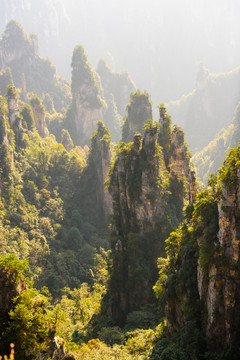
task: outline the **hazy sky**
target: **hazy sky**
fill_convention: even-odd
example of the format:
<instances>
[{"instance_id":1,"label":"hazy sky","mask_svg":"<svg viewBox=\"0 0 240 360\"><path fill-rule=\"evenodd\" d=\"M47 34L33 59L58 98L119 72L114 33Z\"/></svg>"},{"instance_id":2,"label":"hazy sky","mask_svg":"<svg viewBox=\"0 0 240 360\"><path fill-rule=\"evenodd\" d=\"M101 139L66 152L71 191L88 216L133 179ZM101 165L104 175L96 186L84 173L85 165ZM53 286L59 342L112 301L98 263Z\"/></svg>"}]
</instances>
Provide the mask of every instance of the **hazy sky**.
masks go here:
<instances>
[{"instance_id":1,"label":"hazy sky","mask_svg":"<svg viewBox=\"0 0 240 360\"><path fill-rule=\"evenodd\" d=\"M28 32L33 31L39 34L40 54L49 55L57 65L60 73L66 76L70 76L70 65L73 48L78 42L85 47L91 63L96 66L99 59L103 57L112 58L111 64L117 70L127 70L139 88L147 90L152 96L155 103L173 100L190 91L194 86L198 66L201 59L211 72L218 72L230 70L240 65L240 0L234 0L94 0L0 0L0 28L2 32L6 24L11 18L15 18L21 22Z\"/></svg>"}]
</instances>

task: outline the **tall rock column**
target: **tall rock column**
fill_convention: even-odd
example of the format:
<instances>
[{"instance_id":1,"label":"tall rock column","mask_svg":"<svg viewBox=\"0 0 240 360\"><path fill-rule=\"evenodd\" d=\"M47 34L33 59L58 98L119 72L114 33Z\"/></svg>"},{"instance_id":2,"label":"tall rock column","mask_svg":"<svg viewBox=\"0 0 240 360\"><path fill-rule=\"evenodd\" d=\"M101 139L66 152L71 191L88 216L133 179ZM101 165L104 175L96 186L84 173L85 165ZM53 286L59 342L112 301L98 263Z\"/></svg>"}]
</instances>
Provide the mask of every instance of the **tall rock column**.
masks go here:
<instances>
[{"instance_id":1,"label":"tall rock column","mask_svg":"<svg viewBox=\"0 0 240 360\"><path fill-rule=\"evenodd\" d=\"M162 148L165 164L170 174L171 182L172 201L175 207L177 206L181 212L185 200L189 200L190 204L196 200L196 178L194 169L191 169L190 164L191 153L188 149L188 145L184 142L184 133L182 129L176 125L172 126L171 116L167 112L167 110L163 103L159 105L159 123L160 127L158 140L159 144Z\"/></svg>"},{"instance_id":2,"label":"tall rock column","mask_svg":"<svg viewBox=\"0 0 240 360\"><path fill-rule=\"evenodd\" d=\"M235 175L235 183L230 185L223 182L222 187L222 196L218 206L219 222L218 245L220 249L215 256L215 260L209 271L209 282L207 290L206 305L208 315L207 320L207 337L211 348L223 343L231 346L239 335L239 320L240 304L239 300L240 296L240 276L239 272L240 254L240 168L239 166L234 169Z\"/></svg>"},{"instance_id":3,"label":"tall rock column","mask_svg":"<svg viewBox=\"0 0 240 360\"><path fill-rule=\"evenodd\" d=\"M103 111L106 106L105 102L101 93L101 85L99 76L96 73L91 67L89 63L83 47L79 45L77 45L74 50L72 58L72 83L71 87L72 91L72 103L67 114L66 126L75 144L83 146L84 145L89 144L89 139L94 129L96 129L98 120L102 119Z\"/></svg>"},{"instance_id":4,"label":"tall rock column","mask_svg":"<svg viewBox=\"0 0 240 360\"><path fill-rule=\"evenodd\" d=\"M150 122L145 128L145 133L143 139L140 133L135 134L133 143L120 143L115 161L110 172L109 190L112 197L113 207L111 244L113 252L113 264L110 287L111 293L111 303L112 315L120 326L124 325L126 317L129 312L141 309L153 300L152 295L152 289L157 272L156 260L161 250L163 239L169 232L162 222L165 215L168 202L169 175L166 169L160 148L157 142L158 136L158 125Z\"/></svg>"},{"instance_id":5,"label":"tall rock column","mask_svg":"<svg viewBox=\"0 0 240 360\"><path fill-rule=\"evenodd\" d=\"M17 91L13 85L9 85L7 88L7 97L8 105L9 119L9 123L11 127L13 126L15 121L19 114L18 101Z\"/></svg>"},{"instance_id":6,"label":"tall rock column","mask_svg":"<svg viewBox=\"0 0 240 360\"><path fill-rule=\"evenodd\" d=\"M201 265L201 256L198 263L198 285L199 295L202 305L202 313L203 323L205 330L208 348L217 352L221 349L226 348L230 349L239 343L239 328L240 322L239 318L240 308L240 217L240 168L239 164L240 156L240 146L236 149L232 149L223 164L223 167L219 171L219 179L221 182L221 191L218 195L220 200L216 209L218 224L218 231L215 236L215 240L211 235L212 247L208 246L208 253L213 253L208 262L208 267L206 273L206 266ZM202 239L204 237L198 237L198 243L201 255ZM206 225L204 231L209 231Z\"/></svg>"},{"instance_id":7,"label":"tall rock column","mask_svg":"<svg viewBox=\"0 0 240 360\"><path fill-rule=\"evenodd\" d=\"M122 140L125 142L131 142L136 131L137 131L143 134L143 128L147 121L152 119L152 103L150 99L150 95L137 89L136 93L131 93L130 97L130 101L126 108L128 113L125 119L122 129Z\"/></svg>"},{"instance_id":8,"label":"tall rock column","mask_svg":"<svg viewBox=\"0 0 240 360\"><path fill-rule=\"evenodd\" d=\"M94 131L91 140L91 146L88 158L87 166L84 170L80 180L79 191L80 195L78 200L82 203L82 208L87 208L89 216L94 220L94 225L99 229L105 231L108 225L108 217L112 212L112 203L109 192L106 188L105 183L108 178L109 169L111 160L111 137L108 129L100 120L97 124L97 130Z\"/></svg>"},{"instance_id":9,"label":"tall rock column","mask_svg":"<svg viewBox=\"0 0 240 360\"><path fill-rule=\"evenodd\" d=\"M36 96L35 96L30 99L30 104L31 104L34 116L34 118L36 126L38 132L41 137L45 137L48 135L48 131L45 120L46 115L45 114L45 109L40 99Z\"/></svg>"}]
</instances>

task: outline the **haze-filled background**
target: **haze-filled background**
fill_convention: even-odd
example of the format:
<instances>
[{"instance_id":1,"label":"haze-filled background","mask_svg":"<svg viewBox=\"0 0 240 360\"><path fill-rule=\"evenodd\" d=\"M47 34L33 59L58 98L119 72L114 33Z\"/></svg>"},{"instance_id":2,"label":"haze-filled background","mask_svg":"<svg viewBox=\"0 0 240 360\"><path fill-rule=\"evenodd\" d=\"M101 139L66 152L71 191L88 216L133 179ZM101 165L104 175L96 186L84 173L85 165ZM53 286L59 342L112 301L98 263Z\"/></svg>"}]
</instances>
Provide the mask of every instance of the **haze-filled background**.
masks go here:
<instances>
[{"instance_id":1,"label":"haze-filled background","mask_svg":"<svg viewBox=\"0 0 240 360\"><path fill-rule=\"evenodd\" d=\"M94 359L156 360L193 359L238 360L240 351L240 143L240 44L239 1L207 0L148 0L0 0L0 321L0 355L9 354L9 344L14 344L15 359L89 360Z\"/></svg>"},{"instance_id":2,"label":"haze-filled background","mask_svg":"<svg viewBox=\"0 0 240 360\"><path fill-rule=\"evenodd\" d=\"M155 104L176 99L194 88L196 76L200 60L212 72L222 72L231 70L240 64L240 24L239 20L240 8L240 2L236 0L153 0L147 1L137 0L30 0L0 0L0 31L2 33L9 19L15 19L21 22L27 32L36 32L39 38L40 54L51 57L57 66L59 73L64 76L70 78L70 65L73 48L78 43L82 44L85 48L92 65L96 67L100 58L106 58L115 70L127 70L132 77L137 87L150 93Z\"/></svg>"}]
</instances>

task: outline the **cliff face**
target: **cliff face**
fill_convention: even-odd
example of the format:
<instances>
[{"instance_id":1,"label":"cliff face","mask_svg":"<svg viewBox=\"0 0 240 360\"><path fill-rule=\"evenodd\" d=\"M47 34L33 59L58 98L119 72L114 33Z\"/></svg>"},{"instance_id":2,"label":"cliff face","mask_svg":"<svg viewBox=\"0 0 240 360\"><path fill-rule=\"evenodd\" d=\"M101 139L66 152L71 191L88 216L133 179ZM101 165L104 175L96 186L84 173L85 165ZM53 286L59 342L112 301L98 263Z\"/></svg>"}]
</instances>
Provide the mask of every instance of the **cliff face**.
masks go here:
<instances>
[{"instance_id":1,"label":"cliff face","mask_svg":"<svg viewBox=\"0 0 240 360\"><path fill-rule=\"evenodd\" d=\"M99 197L98 201L103 203L103 208L106 219L107 219L108 215L112 213L112 203L110 195L105 186L105 182L107 181L109 173L109 169L112 155L111 150L110 144L111 138L107 128L103 124L103 123L99 121L97 131L95 135L92 138L91 160L95 168L97 176L99 180L100 190L97 194Z\"/></svg>"},{"instance_id":2,"label":"cliff face","mask_svg":"<svg viewBox=\"0 0 240 360\"><path fill-rule=\"evenodd\" d=\"M238 335L240 305L239 301L240 291L239 259L240 257L240 230L239 226L240 222L240 167L236 167L236 181L234 185L229 186L223 183L222 188L222 195L218 207L219 228L217 246L218 250L215 254L213 264L209 267L208 277L209 281L206 284L206 277L203 276L201 267L198 265L198 283L200 299L203 300L205 310L207 313L206 330L206 334L209 346L215 349L222 344L228 346L232 346Z\"/></svg>"},{"instance_id":3,"label":"cliff face","mask_svg":"<svg viewBox=\"0 0 240 360\"><path fill-rule=\"evenodd\" d=\"M159 298L163 299L168 325L168 334L170 338L177 335L182 346L186 348L189 339L183 337L190 331L197 331L205 336L195 334L194 345L194 353L200 355L205 349L214 353L221 353L220 358L235 359L239 349L240 277L239 265L240 259L240 145L238 148L232 149L219 170L219 177L213 176L208 180L208 188L199 193L194 204L186 210L184 223L166 241L166 246L167 259L159 259L160 268L159 279L155 286L155 290Z\"/></svg>"},{"instance_id":4,"label":"cliff face","mask_svg":"<svg viewBox=\"0 0 240 360\"><path fill-rule=\"evenodd\" d=\"M143 308L151 299L152 287L156 278L156 265L157 255L163 253L163 241L180 221L182 217L182 208L192 181L189 165L189 155L180 129L172 129L169 122L169 136L165 143L165 148L161 147L160 136L163 124L159 125L149 121L145 128L143 138L140 133L136 133L132 142L127 144L121 143L116 151L117 155L110 171L109 190L112 197L113 207L111 244L113 252L113 267L110 287L112 296L112 313L118 324L123 325L126 317L129 312ZM169 150L169 160L165 158L165 149Z\"/></svg>"},{"instance_id":5,"label":"cliff face","mask_svg":"<svg viewBox=\"0 0 240 360\"><path fill-rule=\"evenodd\" d=\"M9 84L13 84L12 76L11 72L9 68L3 69L5 70L0 71L0 92L3 96L6 93L7 87ZM0 67L1 69L1 65Z\"/></svg>"},{"instance_id":6,"label":"cliff face","mask_svg":"<svg viewBox=\"0 0 240 360\"><path fill-rule=\"evenodd\" d=\"M8 102L6 99L0 96L0 158L2 173L4 180L9 179L10 174L13 168L14 150L14 144L12 135L12 131L9 125L9 110L11 109L12 101L9 101L9 96L13 102L13 106L12 110L15 109L12 113L12 120L14 124L15 118L18 113L18 108L16 108L16 104L14 99L15 97L14 91L10 96L11 91L8 95ZM3 189L4 181L0 185L1 192ZM13 89L13 87L10 88Z\"/></svg>"},{"instance_id":7,"label":"cliff face","mask_svg":"<svg viewBox=\"0 0 240 360\"><path fill-rule=\"evenodd\" d=\"M152 105L150 97L147 93L144 93L139 90L138 89L135 93L131 93L130 97L130 101L127 107L127 115L124 122L122 129L122 141L127 142L132 141L134 135L136 131L143 133L143 128L147 121L148 120L152 119Z\"/></svg>"},{"instance_id":8,"label":"cliff face","mask_svg":"<svg viewBox=\"0 0 240 360\"><path fill-rule=\"evenodd\" d=\"M72 102L70 109L67 114L66 126L75 144L84 145L89 144L89 139L94 129L96 129L98 120L102 119L103 110L106 105L102 97L102 92L100 78L93 70L88 62L88 59L82 46L79 45L75 47L72 58Z\"/></svg>"},{"instance_id":9,"label":"cliff face","mask_svg":"<svg viewBox=\"0 0 240 360\"><path fill-rule=\"evenodd\" d=\"M13 299L17 296L21 294L27 288L26 283L24 277L19 275L15 269L9 269L5 266L1 264L0 267L0 284L1 288L0 301L0 315L1 327L4 328L9 320L9 312L13 307Z\"/></svg>"},{"instance_id":10,"label":"cliff face","mask_svg":"<svg viewBox=\"0 0 240 360\"><path fill-rule=\"evenodd\" d=\"M118 143L120 139L121 135L121 122L122 118L118 112L117 104L116 103L113 94L109 94L108 98L106 99L107 103L107 110L106 108L103 114L103 116L104 124L109 128L112 138L115 143Z\"/></svg>"},{"instance_id":11,"label":"cliff face","mask_svg":"<svg viewBox=\"0 0 240 360\"><path fill-rule=\"evenodd\" d=\"M55 109L59 112L66 108L70 102L70 86L68 82L57 75L56 69L52 62L48 59L41 58L38 52L38 41L37 36L33 34L27 35L26 33L20 24L14 20L11 20L7 25L0 41L0 69L5 71L9 67L11 71L13 81L16 87L19 88L23 87L22 95L26 102L26 92L34 92L40 96L44 93L50 93L53 98Z\"/></svg>"},{"instance_id":12,"label":"cliff face","mask_svg":"<svg viewBox=\"0 0 240 360\"><path fill-rule=\"evenodd\" d=\"M35 47L33 42L31 38L27 36L20 24L12 20L8 24L0 42L0 64L2 68L9 67L11 68L15 84L18 86L21 86L21 72L25 72L28 67L32 65L32 59L37 55ZM18 67L16 66L18 63Z\"/></svg>"},{"instance_id":13,"label":"cliff face","mask_svg":"<svg viewBox=\"0 0 240 360\"><path fill-rule=\"evenodd\" d=\"M115 102L116 100L117 109L120 115L124 117L126 105L128 104L129 98L130 93L136 91L136 87L131 78L127 72L114 72L110 67L105 60L99 60L97 71L101 78L101 80L104 90L105 98L108 100L112 93L114 97Z\"/></svg>"},{"instance_id":14,"label":"cliff face","mask_svg":"<svg viewBox=\"0 0 240 360\"><path fill-rule=\"evenodd\" d=\"M22 29L13 21L8 24L1 42L0 50L0 54L2 69L4 66L8 66L14 61L21 60L25 53L26 52L33 50L33 47L31 50L31 45L24 33Z\"/></svg>"},{"instance_id":15,"label":"cliff face","mask_svg":"<svg viewBox=\"0 0 240 360\"><path fill-rule=\"evenodd\" d=\"M8 107L9 119L9 123L11 127L14 125L16 119L19 115L18 100L16 90L12 87L8 89L11 90L9 91L8 92ZM11 91L12 90L10 89L14 89L14 91Z\"/></svg>"},{"instance_id":16,"label":"cliff face","mask_svg":"<svg viewBox=\"0 0 240 360\"><path fill-rule=\"evenodd\" d=\"M213 173L217 173L217 171L221 166L224 159L227 155L231 148L237 148L240 137L240 103L238 103L233 117L232 122L226 129L222 129L210 143L199 152L194 155L192 160L196 167L198 176L205 184L207 181L208 174Z\"/></svg>"},{"instance_id":17,"label":"cliff face","mask_svg":"<svg viewBox=\"0 0 240 360\"><path fill-rule=\"evenodd\" d=\"M48 134L48 132L45 119L45 109L40 100L37 96L34 96L34 97L30 99L30 101L32 108L34 116L35 124L38 132L41 137L46 137Z\"/></svg>"},{"instance_id":18,"label":"cliff face","mask_svg":"<svg viewBox=\"0 0 240 360\"><path fill-rule=\"evenodd\" d=\"M103 108L91 108L89 100L89 96L90 98L94 90L90 86L83 84L78 90L78 92L73 94L73 99L75 107L74 122L75 127L78 135L80 144L84 145L89 143L89 139L91 135L93 130L96 129L97 124L98 120L102 118L103 112Z\"/></svg>"},{"instance_id":19,"label":"cliff face","mask_svg":"<svg viewBox=\"0 0 240 360\"><path fill-rule=\"evenodd\" d=\"M208 145L221 130L228 127L233 117L235 109L239 101L240 79L240 72L239 68L227 73L214 74L210 74L207 69L202 66L200 66L195 89L190 93L181 97L179 100L170 102L168 108L173 117L178 120L178 124L183 127L186 134L186 139L192 149L193 153L198 152ZM219 163L219 167L224 157L223 156ZM205 129L209 129L206 133Z\"/></svg>"},{"instance_id":20,"label":"cliff face","mask_svg":"<svg viewBox=\"0 0 240 360\"><path fill-rule=\"evenodd\" d=\"M162 159L161 152L157 143L157 128L153 127L146 131L143 140L140 134L136 134L134 138L134 142L125 147L120 148L120 152L114 166L113 172L111 176L111 183L110 190L113 200L114 214L118 214L121 219L121 229L118 227L118 232L127 235L129 231L138 229L142 233L145 229L146 221L151 229L154 225L154 218L162 213L162 199L164 196L164 190L161 195L159 192L160 186L166 187L167 179L164 178L165 165Z\"/></svg>"},{"instance_id":21,"label":"cliff face","mask_svg":"<svg viewBox=\"0 0 240 360\"><path fill-rule=\"evenodd\" d=\"M88 209L89 217L95 218L95 226L103 231L104 231L108 224L108 217L111 212L112 214L112 204L109 193L105 187L105 183L108 178L109 169L111 160L111 137L109 131L100 120L97 125L97 130L94 131L91 140L91 147L89 153L87 165L83 172L80 180L79 191L80 193L79 200L85 210Z\"/></svg>"}]
</instances>

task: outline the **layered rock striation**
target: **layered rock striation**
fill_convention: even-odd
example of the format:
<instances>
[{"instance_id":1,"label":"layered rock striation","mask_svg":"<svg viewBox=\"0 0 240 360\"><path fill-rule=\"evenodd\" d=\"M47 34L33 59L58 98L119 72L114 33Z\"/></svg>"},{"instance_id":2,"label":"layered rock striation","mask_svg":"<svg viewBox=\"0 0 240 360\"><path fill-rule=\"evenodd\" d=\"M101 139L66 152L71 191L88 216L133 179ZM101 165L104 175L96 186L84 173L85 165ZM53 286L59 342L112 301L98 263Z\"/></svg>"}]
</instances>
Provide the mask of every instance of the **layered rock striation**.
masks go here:
<instances>
[{"instance_id":1,"label":"layered rock striation","mask_svg":"<svg viewBox=\"0 0 240 360\"><path fill-rule=\"evenodd\" d=\"M237 341L239 324L240 302L240 275L239 271L240 257L240 166L238 160L238 164L230 165L229 161L225 163L219 178L221 178L225 167L231 167L233 178L230 182L227 176L222 180L222 188L221 197L218 206L218 218L219 230L217 235L216 248L213 261L209 268L207 277L202 275L202 268L198 265L198 280L199 296L203 303L204 310L207 314L206 327L206 335L209 346L215 350L222 344L231 347ZM233 156L233 150L229 155ZM239 159L239 148L238 150L238 157Z\"/></svg>"},{"instance_id":2,"label":"layered rock striation","mask_svg":"<svg viewBox=\"0 0 240 360\"><path fill-rule=\"evenodd\" d=\"M183 206L189 195L190 184L192 188L192 199L195 195L193 193L192 175L189 162L190 155L185 144L182 131L178 128L172 128L170 116L165 111L165 115L168 119L168 138L163 129L164 118L160 121L160 125L149 120L144 129L144 136L136 132L132 142L119 144L116 150L116 157L110 170L109 191L112 197L113 207L113 212L111 224L111 244L113 252L113 265L111 281L112 311L113 316L120 325L124 324L127 314L132 311L142 309L147 303L151 303L152 287L156 278L156 267L157 256L164 253L163 244L166 237L182 219L182 212ZM145 113L149 111L149 102Z\"/></svg>"},{"instance_id":3,"label":"layered rock striation","mask_svg":"<svg viewBox=\"0 0 240 360\"><path fill-rule=\"evenodd\" d=\"M199 193L194 204L186 209L184 222L166 241L166 246L167 259L159 259L159 279L155 286L155 290L158 297L164 305L168 326L167 333L170 338L174 337L185 348L189 347L189 338L185 337L190 331L194 335L190 341L194 347L194 353L198 356L209 350L212 355L218 353L217 358L237 359L239 354L240 298L240 174L240 145L238 148L232 149L219 170L219 177L212 175L208 182L208 187Z\"/></svg>"}]
</instances>

